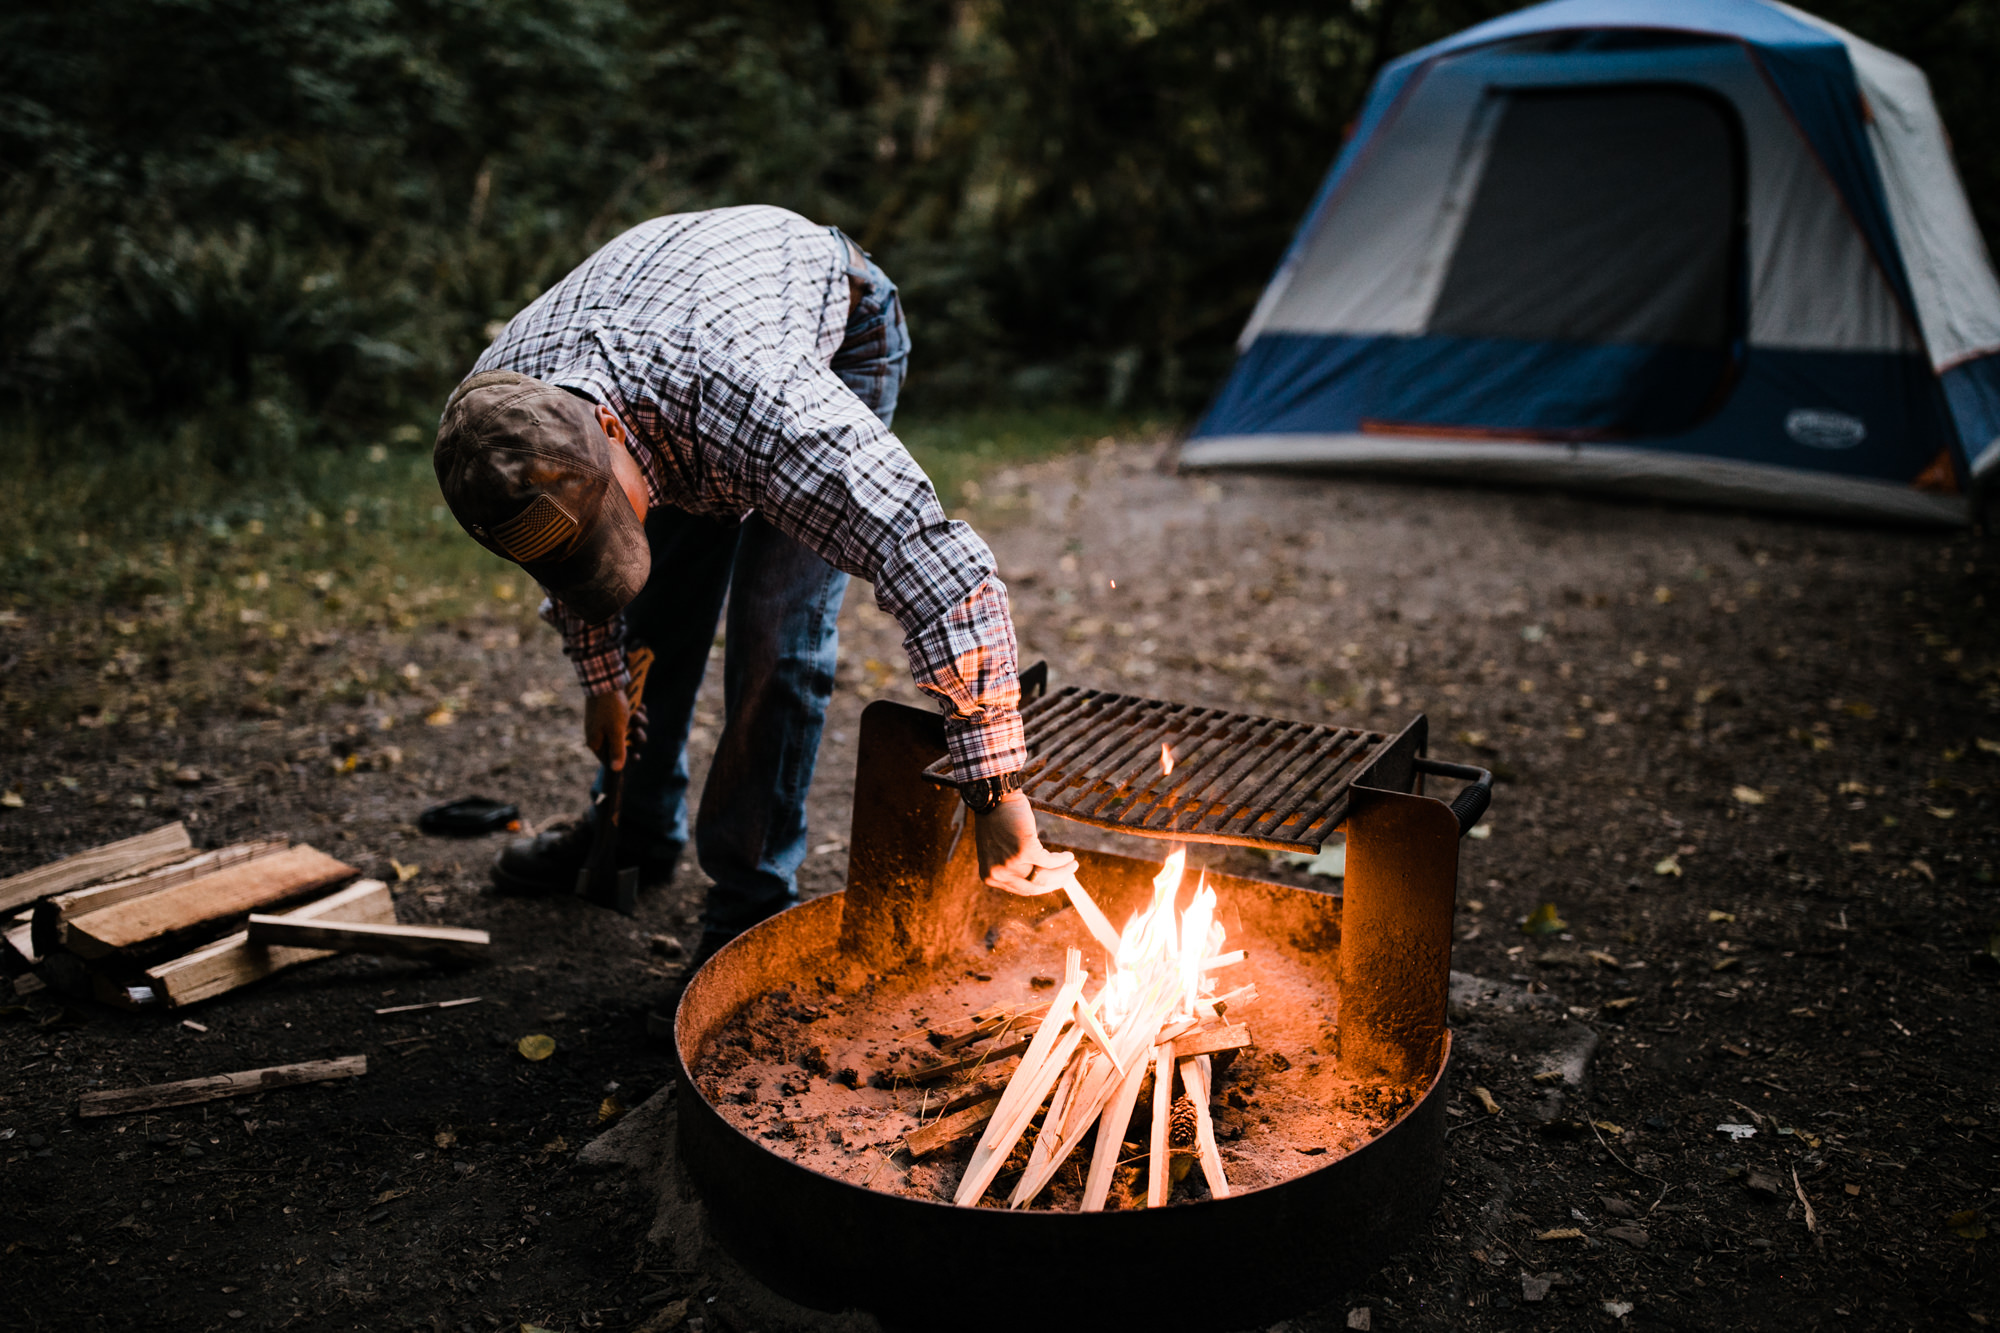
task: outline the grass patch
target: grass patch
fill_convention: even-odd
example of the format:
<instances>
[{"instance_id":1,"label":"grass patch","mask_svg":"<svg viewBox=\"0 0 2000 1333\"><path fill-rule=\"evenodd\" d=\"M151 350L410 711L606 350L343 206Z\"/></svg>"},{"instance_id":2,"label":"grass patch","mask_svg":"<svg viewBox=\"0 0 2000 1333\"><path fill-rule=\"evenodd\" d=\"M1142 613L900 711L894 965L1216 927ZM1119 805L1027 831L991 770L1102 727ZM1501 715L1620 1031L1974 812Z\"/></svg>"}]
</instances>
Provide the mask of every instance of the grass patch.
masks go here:
<instances>
[{"instance_id":1,"label":"grass patch","mask_svg":"<svg viewBox=\"0 0 2000 1333\"><path fill-rule=\"evenodd\" d=\"M355 635L384 635L474 619L530 632L540 592L519 569L487 553L463 533L438 496L424 431L408 425L380 445L347 451L281 449L225 469L191 438L105 445L21 432L0 442L17 463L0 476L0 602L0 658L24 669L0 672L0 716L10 727L75 718L86 726L149 719L169 726L184 712L220 702L252 713L281 710L303 690L296 671L300 649L323 650ZM1084 448L1107 437L1159 431L1160 425L1072 408L907 418L899 433L955 513L979 504L981 479L1000 469ZM400 682L374 668L314 685L356 695L400 687ZM192 669L226 654L227 670Z\"/></svg>"}]
</instances>

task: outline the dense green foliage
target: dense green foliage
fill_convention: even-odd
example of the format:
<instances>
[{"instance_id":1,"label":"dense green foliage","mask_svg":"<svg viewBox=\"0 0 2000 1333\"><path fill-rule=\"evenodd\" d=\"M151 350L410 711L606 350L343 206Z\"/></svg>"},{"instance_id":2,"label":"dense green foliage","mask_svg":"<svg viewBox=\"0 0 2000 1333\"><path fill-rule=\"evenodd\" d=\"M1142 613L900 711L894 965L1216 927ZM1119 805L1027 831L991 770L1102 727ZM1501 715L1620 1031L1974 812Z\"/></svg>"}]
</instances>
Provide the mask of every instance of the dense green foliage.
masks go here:
<instances>
[{"instance_id":1,"label":"dense green foliage","mask_svg":"<svg viewBox=\"0 0 2000 1333\"><path fill-rule=\"evenodd\" d=\"M877 253L903 286L918 345L911 401L1141 401L1186 411L1215 387L1237 330L1377 69L1391 56L1513 5L1501 0L782 0L731 8L668 0L78 0L7 8L0 32L0 412L148 430L196 420L210 455L239 457L292 439L357 440L424 418L502 320L621 227L656 213L765 200L844 226ZM2000 57L2000 18L1979 0L1830 0L1819 11L1916 60L1930 71L1982 221L2000 223L2000 104L1989 92Z\"/></svg>"}]
</instances>

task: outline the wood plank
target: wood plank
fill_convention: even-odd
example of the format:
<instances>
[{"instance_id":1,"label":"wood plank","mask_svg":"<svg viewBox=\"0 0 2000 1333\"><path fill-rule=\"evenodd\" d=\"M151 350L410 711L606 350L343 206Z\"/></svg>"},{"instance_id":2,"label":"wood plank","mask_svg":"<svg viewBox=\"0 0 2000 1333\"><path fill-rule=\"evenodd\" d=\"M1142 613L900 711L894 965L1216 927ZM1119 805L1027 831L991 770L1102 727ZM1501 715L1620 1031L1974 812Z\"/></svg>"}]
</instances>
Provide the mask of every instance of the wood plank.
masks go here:
<instances>
[{"instance_id":1,"label":"wood plank","mask_svg":"<svg viewBox=\"0 0 2000 1333\"><path fill-rule=\"evenodd\" d=\"M136 836L106 844L0 880L0 912L8 911L42 898L112 877L151 868L182 857L192 848L185 826L178 821Z\"/></svg>"},{"instance_id":2,"label":"wood plank","mask_svg":"<svg viewBox=\"0 0 2000 1333\"><path fill-rule=\"evenodd\" d=\"M102 958L118 952L164 954L196 932L228 930L250 913L297 899L355 877L355 869L303 843L280 853L233 865L171 888L69 919L64 933L69 949L85 958Z\"/></svg>"},{"instance_id":3,"label":"wood plank","mask_svg":"<svg viewBox=\"0 0 2000 1333\"><path fill-rule=\"evenodd\" d=\"M157 993L169 1006L183 1007L244 986L299 964L331 956L332 950L254 944L245 930L194 952L147 969ZM364 880L286 914L286 919L308 921L325 918L347 922L394 923L394 900L386 884L377 880Z\"/></svg>"},{"instance_id":4,"label":"wood plank","mask_svg":"<svg viewBox=\"0 0 2000 1333\"><path fill-rule=\"evenodd\" d=\"M1172 1044L1174 1057L1179 1060L1243 1049L1253 1044L1247 1025L1225 1025L1219 1027L1196 1031L1177 1038Z\"/></svg>"},{"instance_id":5,"label":"wood plank","mask_svg":"<svg viewBox=\"0 0 2000 1333\"><path fill-rule=\"evenodd\" d=\"M297 920L289 916L251 914L247 928L252 944L333 949L367 954L464 962L483 958L491 941L488 931L455 927L343 922L328 920Z\"/></svg>"},{"instance_id":6,"label":"wood plank","mask_svg":"<svg viewBox=\"0 0 2000 1333\"><path fill-rule=\"evenodd\" d=\"M1000 1104L1000 1097L994 1096L908 1133L903 1141L913 1156L922 1157L969 1136L988 1122Z\"/></svg>"},{"instance_id":7,"label":"wood plank","mask_svg":"<svg viewBox=\"0 0 2000 1333\"><path fill-rule=\"evenodd\" d=\"M35 905L36 948L45 953L67 945L64 926L68 919L197 879L229 865L284 851L290 845L283 839L246 842L219 849L142 874L52 896Z\"/></svg>"},{"instance_id":8,"label":"wood plank","mask_svg":"<svg viewBox=\"0 0 2000 1333\"><path fill-rule=\"evenodd\" d=\"M367 1072L367 1056L355 1055L132 1088L86 1092L79 1096L78 1115L87 1118L137 1113L245 1095L295 1085L359 1076Z\"/></svg>"}]
</instances>

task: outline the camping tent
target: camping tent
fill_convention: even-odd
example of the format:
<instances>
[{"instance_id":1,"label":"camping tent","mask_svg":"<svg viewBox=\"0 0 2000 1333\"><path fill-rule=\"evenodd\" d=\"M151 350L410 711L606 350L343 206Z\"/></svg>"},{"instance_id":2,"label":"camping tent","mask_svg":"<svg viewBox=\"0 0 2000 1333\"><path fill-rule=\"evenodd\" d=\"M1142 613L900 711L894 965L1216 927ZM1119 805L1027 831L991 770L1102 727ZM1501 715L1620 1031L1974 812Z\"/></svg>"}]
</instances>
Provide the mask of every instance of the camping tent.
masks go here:
<instances>
[{"instance_id":1,"label":"camping tent","mask_svg":"<svg viewBox=\"0 0 2000 1333\"><path fill-rule=\"evenodd\" d=\"M1923 75L1913 65L1805 13L1761 0L1555 0L1473 28L1388 65L1243 333L1237 367L1183 451L1184 465L1365 468L1623 489L1653 495L1962 523L1975 482L2000 466L2000 292Z\"/></svg>"}]
</instances>

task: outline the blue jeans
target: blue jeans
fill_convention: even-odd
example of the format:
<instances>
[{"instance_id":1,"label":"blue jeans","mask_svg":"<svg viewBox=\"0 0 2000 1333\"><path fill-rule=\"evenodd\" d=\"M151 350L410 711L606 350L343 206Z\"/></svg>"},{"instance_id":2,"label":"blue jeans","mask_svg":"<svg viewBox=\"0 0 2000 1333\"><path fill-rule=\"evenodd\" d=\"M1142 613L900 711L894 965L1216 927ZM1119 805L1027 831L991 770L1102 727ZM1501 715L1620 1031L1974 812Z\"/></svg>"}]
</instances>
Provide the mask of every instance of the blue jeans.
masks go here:
<instances>
[{"instance_id":1,"label":"blue jeans","mask_svg":"<svg viewBox=\"0 0 2000 1333\"><path fill-rule=\"evenodd\" d=\"M649 738L628 766L622 800L622 863L670 864L688 840L686 745L696 700L725 600L724 723L693 825L697 861L713 882L703 917L705 939L727 939L796 901L796 871L806 855L806 803L837 665L837 615L849 578L754 513L740 521L653 509L646 521L654 574L625 612L627 634L656 653L646 692ZM831 368L886 425L891 423L908 356L908 336L895 286L871 260L850 269L864 287Z\"/></svg>"}]
</instances>

